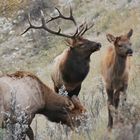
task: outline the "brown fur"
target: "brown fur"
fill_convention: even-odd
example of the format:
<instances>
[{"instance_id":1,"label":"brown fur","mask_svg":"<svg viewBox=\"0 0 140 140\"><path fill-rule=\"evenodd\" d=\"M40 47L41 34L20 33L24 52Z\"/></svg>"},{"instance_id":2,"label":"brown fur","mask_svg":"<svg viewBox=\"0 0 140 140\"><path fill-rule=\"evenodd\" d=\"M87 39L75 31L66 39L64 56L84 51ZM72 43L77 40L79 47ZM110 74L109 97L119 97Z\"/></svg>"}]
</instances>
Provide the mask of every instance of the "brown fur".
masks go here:
<instances>
[{"instance_id":1,"label":"brown fur","mask_svg":"<svg viewBox=\"0 0 140 140\"><path fill-rule=\"evenodd\" d=\"M108 34L107 37L108 41L114 44L114 47L109 47L104 58L102 61L102 74L105 81L105 84L108 97L108 105L109 119L108 126L111 128L113 125L113 118L111 114L110 107L110 105L113 105L116 109L118 108L120 93L122 92L125 97L128 84L129 75L130 63L130 57L127 56L132 55L133 52L131 48L130 38L132 35L132 29L131 29L128 34L117 37L115 37L112 35Z\"/></svg>"},{"instance_id":2,"label":"brown fur","mask_svg":"<svg viewBox=\"0 0 140 140\"><path fill-rule=\"evenodd\" d=\"M67 42L69 46L69 48L63 51L63 53L58 56L54 61L54 63L52 75L52 79L54 83L54 88L56 92L64 85L70 97L74 95L78 96L79 93L81 88L81 85L83 81L87 75L89 71L89 67L90 57L92 53L100 49L101 45L100 43L95 43L97 42L90 41L81 37L77 38L68 40Z\"/></svg>"},{"instance_id":3,"label":"brown fur","mask_svg":"<svg viewBox=\"0 0 140 140\"><path fill-rule=\"evenodd\" d=\"M0 78L0 111L4 111L5 112L10 111L10 110L11 88L16 89L16 103L21 106L21 109L25 110L29 118L28 122L29 128L27 132L28 137L32 140L34 139L33 131L32 130L30 126L30 124L37 113L45 115L48 119L54 122L60 122L69 126L72 128L80 124L80 119L77 120L77 117L82 115L82 114L81 110L79 110L74 106L79 102L77 101L76 101L74 95L71 100L67 97L64 97L57 94L41 81L39 78L32 74L27 72L19 71L13 74L2 76ZM6 116L5 116L1 114L0 115L1 120L3 117L3 121L6 120ZM27 110L26 106L27 107L29 108Z\"/></svg>"}]
</instances>

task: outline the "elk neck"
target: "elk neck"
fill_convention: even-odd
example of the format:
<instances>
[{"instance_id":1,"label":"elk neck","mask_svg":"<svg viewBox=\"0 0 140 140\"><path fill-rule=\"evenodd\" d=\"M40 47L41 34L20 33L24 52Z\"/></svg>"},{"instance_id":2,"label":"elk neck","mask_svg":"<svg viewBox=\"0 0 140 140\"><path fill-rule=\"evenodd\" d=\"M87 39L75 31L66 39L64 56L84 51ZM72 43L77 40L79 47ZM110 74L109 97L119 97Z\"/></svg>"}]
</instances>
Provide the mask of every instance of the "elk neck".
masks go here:
<instances>
[{"instance_id":1,"label":"elk neck","mask_svg":"<svg viewBox=\"0 0 140 140\"><path fill-rule=\"evenodd\" d=\"M67 52L66 56L63 60L62 64L60 65L60 69L63 74L63 81L64 79L67 83L68 82L70 81L74 83L84 80L84 79L89 71L89 67L90 57L86 58L84 57L78 52L74 50L70 50L70 48Z\"/></svg>"},{"instance_id":2,"label":"elk neck","mask_svg":"<svg viewBox=\"0 0 140 140\"><path fill-rule=\"evenodd\" d=\"M44 107L43 105L41 110L40 110L42 114L47 114L45 113L49 114L47 112L51 111L51 112L56 110L57 111L61 111L62 107L64 104L64 97L62 97L57 94L49 87L44 84L44 86L43 84L41 88L42 94L42 96L44 100Z\"/></svg>"},{"instance_id":3,"label":"elk neck","mask_svg":"<svg viewBox=\"0 0 140 140\"><path fill-rule=\"evenodd\" d=\"M80 61L81 63L81 61L84 62L89 62L90 60L91 53L85 53L87 52L81 53L82 52L75 50L77 49L72 49L72 51L69 47L67 54L69 59L72 60Z\"/></svg>"},{"instance_id":4,"label":"elk neck","mask_svg":"<svg viewBox=\"0 0 140 140\"><path fill-rule=\"evenodd\" d=\"M38 112L39 114L43 114L43 115L47 116L48 119L53 122L59 122L66 123L68 126L67 121L67 116L68 118L66 110L64 109L68 104L70 108L72 106L73 108L73 105L69 104L68 103L67 97L64 97L59 95L52 90L52 89L45 85L42 85L42 94L44 98L43 98L45 103L43 107L42 105L42 107Z\"/></svg>"},{"instance_id":5,"label":"elk neck","mask_svg":"<svg viewBox=\"0 0 140 140\"><path fill-rule=\"evenodd\" d=\"M114 58L114 63L113 70L116 76L120 76L119 77L124 74L126 66L127 57L118 55L115 51Z\"/></svg>"}]
</instances>

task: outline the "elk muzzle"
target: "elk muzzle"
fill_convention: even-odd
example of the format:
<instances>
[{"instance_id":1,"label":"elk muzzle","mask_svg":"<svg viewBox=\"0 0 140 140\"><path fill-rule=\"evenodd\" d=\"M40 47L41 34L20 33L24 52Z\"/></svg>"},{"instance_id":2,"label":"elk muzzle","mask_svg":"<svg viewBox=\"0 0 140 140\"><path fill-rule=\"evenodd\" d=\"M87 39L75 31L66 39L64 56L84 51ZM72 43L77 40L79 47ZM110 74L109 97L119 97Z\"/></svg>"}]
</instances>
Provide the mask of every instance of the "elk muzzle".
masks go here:
<instances>
[{"instance_id":1,"label":"elk muzzle","mask_svg":"<svg viewBox=\"0 0 140 140\"><path fill-rule=\"evenodd\" d=\"M128 49L126 53L128 57L129 56L132 56L133 54L133 50L132 49Z\"/></svg>"},{"instance_id":2,"label":"elk muzzle","mask_svg":"<svg viewBox=\"0 0 140 140\"><path fill-rule=\"evenodd\" d=\"M101 43L96 43L96 45L94 51L96 51L100 50L101 47Z\"/></svg>"},{"instance_id":3,"label":"elk muzzle","mask_svg":"<svg viewBox=\"0 0 140 140\"><path fill-rule=\"evenodd\" d=\"M101 46L101 43L97 43L97 46L100 50Z\"/></svg>"}]
</instances>

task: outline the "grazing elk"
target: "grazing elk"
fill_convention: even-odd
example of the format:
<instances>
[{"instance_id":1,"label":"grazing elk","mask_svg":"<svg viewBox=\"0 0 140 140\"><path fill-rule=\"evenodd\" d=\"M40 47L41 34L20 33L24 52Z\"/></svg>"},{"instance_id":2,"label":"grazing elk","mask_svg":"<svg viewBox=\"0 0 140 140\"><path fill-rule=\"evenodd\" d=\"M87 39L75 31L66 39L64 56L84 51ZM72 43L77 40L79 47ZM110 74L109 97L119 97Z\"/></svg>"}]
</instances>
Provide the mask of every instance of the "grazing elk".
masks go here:
<instances>
[{"instance_id":1,"label":"grazing elk","mask_svg":"<svg viewBox=\"0 0 140 140\"><path fill-rule=\"evenodd\" d=\"M75 35L69 35L62 33L60 27L59 30L57 32L50 30L45 23L48 23L55 20L60 18L63 19L72 21L75 25L77 25L75 20L73 16L71 6L70 9L70 16L68 17L63 16L57 7L56 10L57 10L59 15L55 17L51 17L51 19L46 22L42 12L42 19L41 17L42 23L42 25L40 26L35 26L31 24L30 20L28 20L30 25L23 33L23 34L27 32L30 29L43 29L49 32L50 33L67 38L66 42L69 47L60 55L55 59L52 75L52 79L54 83L54 88L57 93L58 93L60 88L64 85L65 88L68 93L68 96L71 97L74 95L78 96L78 95L80 91L82 82L85 78L87 75L89 71L89 67L90 57L92 53L100 49L101 48L101 44L96 42L91 41L82 37L86 31L90 29L93 25L93 24L89 26L86 23L82 24L78 27L77 28L75 33L73 34ZM79 100L78 97L77 100Z\"/></svg>"},{"instance_id":2,"label":"grazing elk","mask_svg":"<svg viewBox=\"0 0 140 140\"><path fill-rule=\"evenodd\" d=\"M106 90L108 97L108 110L109 116L108 127L111 128L112 128L113 124L113 117L111 114L111 112L110 105L114 106L116 110L118 108L119 102L120 93L122 92L126 100L126 92L128 84L129 75L130 63L130 57L128 56L132 56L133 52L132 48L131 50L131 46L130 37L132 36L133 32L132 28L126 35L122 35L117 37L112 36L114 35L108 34L106 35L109 42L114 44L114 47L112 47L108 48L107 52L102 62L102 74L105 81Z\"/></svg>"},{"instance_id":3,"label":"grazing elk","mask_svg":"<svg viewBox=\"0 0 140 140\"><path fill-rule=\"evenodd\" d=\"M57 94L46 85L40 81L41 80L34 75L27 72L19 71L15 73L10 75L5 75L0 77L0 117L1 121L5 122L8 119L5 113L9 112L10 114L11 108L11 104L12 92L14 92L16 105L20 106L20 109L25 111L28 117L26 118L29 120L26 120L28 125L27 131L26 135L27 134L30 140L34 140L34 135L30 125L36 113L37 114L42 114L46 116L50 121L56 122L60 122L69 126L73 129L76 126L80 125L80 117L78 120L78 116L83 118L83 114L79 111L81 110L76 109L75 105L77 104L77 99L76 101L74 96L73 95L73 100L68 99L68 97L64 97ZM17 119L12 119L13 123L17 123ZM14 116L12 116L12 118L17 118ZM25 139L25 135L24 138L22 139Z\"/></svg>"}]
</instances>

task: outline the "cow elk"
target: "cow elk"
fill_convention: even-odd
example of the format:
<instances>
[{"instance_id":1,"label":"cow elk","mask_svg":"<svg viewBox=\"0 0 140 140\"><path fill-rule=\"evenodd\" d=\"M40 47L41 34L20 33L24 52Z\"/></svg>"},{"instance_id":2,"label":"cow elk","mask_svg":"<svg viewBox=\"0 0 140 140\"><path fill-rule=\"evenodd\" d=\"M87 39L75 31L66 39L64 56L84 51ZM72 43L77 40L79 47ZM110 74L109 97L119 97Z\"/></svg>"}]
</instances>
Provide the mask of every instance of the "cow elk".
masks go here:
<instances>
[{"instance_id":1,"label":"cow elk","mask_svg":"<svg viewBox=\"0 0 140 140\"><path fill-rule=\"evenodd\" d=\"M100 49L101 48L101 44L96 42L91 41L87 39L83 38L84 33L90 29L94 24L92 24L89 26L85 23L84 23L79 26L77 26L77 24L73 16L72 8L70 6L70 15L69 17L63 16L57 7L56 10L57 10L59 15L55 17L51 17L51 19L46 22L44 18L43 12L41 15L42 25L40 26L35 26L31 24L30 20L28 20L30 25L23 33L23 34L27 32L30 29L43 29L51 33L59 36L66 37L66 42L69 47L61 54L56 58L54 62L52 74L52 78L54 85L54 89L58 94L60 87L64 86L66 91L68 92L68 96L71 97L74 95L78 96L79 93L81 88L81 85L83 81L87 75L89 71L89 67L90 57L92 53ZM60 27L58 31L53 31L47 27L48 26L44 23L49 23L57 19L63 19L68 20L73 22L76 27L76 32L72 35L70 35L62 33ZM77 102L79 100L77 97Z\"/></svg>"},{"instance_id":2,"label":"cow elk","mask_svg":"<svg viewBox=\"0 0 140 140\"><path fill-rule=\"evenodd\" d=\"M80 124L81 117L85 116L75 107L76 101L74 96L72 101L68 97L64 97L57 94L46 85L42 82L41 82L39 78L32 74L27 72L20 71L16 72L16 73L8 75L4 75L0 77L0 116L1 122L7 122L8 118L6 114L7 112L12 113L11 110L11 103L12 93L14 90L16 105L20 106L20 111L23 110L27 115L26 120L28 127L26 133L28 136L30 140L34 140L34 135L30 125L36 113L37 114L42 114L46 116L50 121L56 122L60 122L67 125L71 127L72 129ZM13 124L17 123L16 116L11 117L15 119L11 119ZM23 140L25 139L25 135L24 138L22 137Z\"/></svg>"},{"instance_id":3,"label":"cow elk","mask_svg":"<svg viewBox=\"0 0 140 140\"><path fill-rule=\"evenodd\" d=\"M122 94L126 101L126 92L128 85L129 74L130 66L130 57L128 56L132 56L133 52L132 48L131 50L131 46L130 37L132 36L133 32L132 28L126 35L123 35L116 37L110 34L107 34L107 40L115 46L108 48L107 52L103 60L102 61L102 75L104 79L105 83L106 90L108 97L108 114L109 118L108 123L108 127L111 128L113 127L113 117L111 113L111 106L112 106L116 109L117 109L119 104L120 98L120 94L122 93L124 94Z\"/></svg>"}]
</instances>

